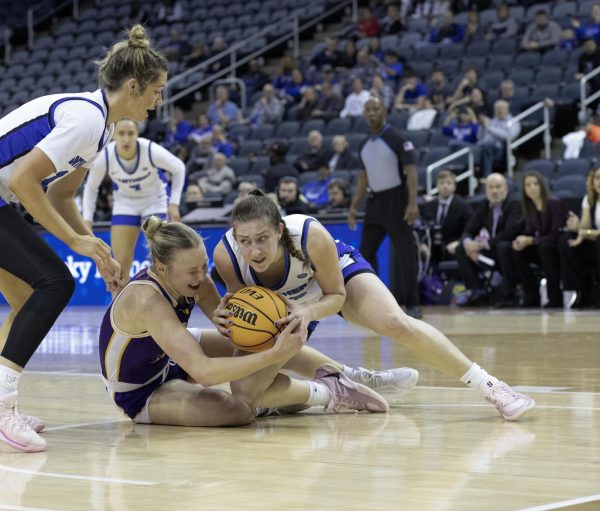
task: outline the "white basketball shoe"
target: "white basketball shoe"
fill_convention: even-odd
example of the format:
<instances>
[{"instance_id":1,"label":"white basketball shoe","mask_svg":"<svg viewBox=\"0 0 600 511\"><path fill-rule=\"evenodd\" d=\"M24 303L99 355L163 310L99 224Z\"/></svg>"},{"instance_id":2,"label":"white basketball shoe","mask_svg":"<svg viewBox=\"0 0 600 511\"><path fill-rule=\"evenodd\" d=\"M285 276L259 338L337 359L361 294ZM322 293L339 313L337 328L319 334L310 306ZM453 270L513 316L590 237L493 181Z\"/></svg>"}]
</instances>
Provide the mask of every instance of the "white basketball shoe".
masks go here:
<instances>
[{"instance_id":1,"label":"white basketball shoe","mask_svg":"<svg viewBox=\"0 0 600 511\"><path fill-rule=\"evenodd\" d=\"M397 396L401 396L415 387L419 378L419 374L417 370L406 367L389 369L389 370L378 371L366 369L362 367L354 368L350 374L344 373L353 381L362 384L377 391L394 391Z\"/></svg>"},{"instance_id":2,"label":"white basketball shoe","mask_svg":"<svg viewBox=\"0 0 600 511\"><path fill-rule=\"evenodd\" d=\"M35 432L17 411L17 392L13 392L0 397L0 440L4 442L8 445L16 449L27 452L35 452L44 451L46 447L46 441Z\"/></svg>"}]
</instances>

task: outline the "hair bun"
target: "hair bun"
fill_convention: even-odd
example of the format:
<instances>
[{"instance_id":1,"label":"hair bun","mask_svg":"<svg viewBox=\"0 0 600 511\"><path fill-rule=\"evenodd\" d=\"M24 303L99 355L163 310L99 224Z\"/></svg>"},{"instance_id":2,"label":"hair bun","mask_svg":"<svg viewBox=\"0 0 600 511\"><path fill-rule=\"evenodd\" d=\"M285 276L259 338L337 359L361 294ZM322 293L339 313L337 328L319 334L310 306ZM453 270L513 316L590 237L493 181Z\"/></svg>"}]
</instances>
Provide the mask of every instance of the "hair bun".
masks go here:
<instances>
[{"instance_id":1,"label":"hair bun","mask_svg":"<svg viewBox=\"0 0 600 511\"><path fill-rule=\"evenodd\" d=\"M158 217L153 215L147 218L143 224L142 228L148 240L154 239L155 235L165 222L164 222Z\"/></svg>"},{"instance_id":2,"label":"hair bun","mask_svg":"<svg viewBox=\"0 0 600 511\"><path fill-rule=\"evenodd\" d=\"M147 48L150 46L150 42L142 25L137 24L130 29L128 34L129 38L128 43L129 46L135 48Z\"/></svg>"}]
</instances>

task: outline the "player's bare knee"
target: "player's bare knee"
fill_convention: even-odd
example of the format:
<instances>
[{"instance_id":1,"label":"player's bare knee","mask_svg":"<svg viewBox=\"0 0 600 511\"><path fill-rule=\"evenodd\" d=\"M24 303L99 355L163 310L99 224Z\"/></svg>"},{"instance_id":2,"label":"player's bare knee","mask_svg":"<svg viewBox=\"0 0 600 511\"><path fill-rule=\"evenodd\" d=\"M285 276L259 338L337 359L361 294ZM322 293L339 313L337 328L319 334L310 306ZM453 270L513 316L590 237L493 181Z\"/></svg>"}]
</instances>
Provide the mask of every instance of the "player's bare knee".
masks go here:
<instances>
[{"instance_id":1,"label":"player's bare knee","mask_svg":"<svg viewBox=\"0 0 600 511\"><path fill-rule=\"evenodd\" d=\"M398 339L405 343L416 342L418 335L418 329L416 324L416 320L405 314L390 314L383 317L382 319L383 325L387 336Z\"/></svg>"},{"instance_id":2,"label":"player's bare knee","mask_svg":"<svg viewBox=\"0 0 600 511\"><path fill-rule=\"evenodd\" d=\"M248 424L254 421L255 416L253 408L245 402L230 394L224 391L217 390L212 394L213 404L219 412L220 420L218 426L235 426Z\"/></svg>"}]
</instances>

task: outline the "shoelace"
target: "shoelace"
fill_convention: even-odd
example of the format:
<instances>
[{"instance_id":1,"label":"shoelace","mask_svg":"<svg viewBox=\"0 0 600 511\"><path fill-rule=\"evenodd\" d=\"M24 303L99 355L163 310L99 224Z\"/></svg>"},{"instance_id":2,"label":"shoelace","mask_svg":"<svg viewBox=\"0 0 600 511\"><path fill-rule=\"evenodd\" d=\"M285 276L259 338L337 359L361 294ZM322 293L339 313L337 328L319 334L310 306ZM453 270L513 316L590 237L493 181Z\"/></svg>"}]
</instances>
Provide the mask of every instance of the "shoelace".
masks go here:
<instances>
[{"instance_id":1,"label":"shoelace","mask_svg":"<svg viewBox=\"0 0 600 511\"><path fill-rule=\"evenodd\" d=\"M369 383L374 382L378 385L375 386L388 385L393 383L393 376L389 371L378 372L359 367L358 370L361 376L364 381Z\"/></svg>"},{"instance_id":2,"label":"shoelace","mask_svg":"<svg viewBox=\"0 0 600 511\"><path fill-rule=\"evenodd\" d=\"M515 400L520 398L517 393L516 393L509 387L502 386L499 388L493 390L493 394L501 405L505 405Z\"/></svg>"},{"instance_id":3,"label":"shoelace","mask_svg":"<svg viewBox=\"0 0 600 511\"><path fill-rule=\"evenodd\" d=\"M27 422L25 420L19 413L16 408L16 404L9 406L5 404L1 404L0 409L3 408L6 410L6 413L11 414L15 417L16 421L15 421L17 425L19 430L24 431L31 429Z\"/></svg>"}]
</instances>

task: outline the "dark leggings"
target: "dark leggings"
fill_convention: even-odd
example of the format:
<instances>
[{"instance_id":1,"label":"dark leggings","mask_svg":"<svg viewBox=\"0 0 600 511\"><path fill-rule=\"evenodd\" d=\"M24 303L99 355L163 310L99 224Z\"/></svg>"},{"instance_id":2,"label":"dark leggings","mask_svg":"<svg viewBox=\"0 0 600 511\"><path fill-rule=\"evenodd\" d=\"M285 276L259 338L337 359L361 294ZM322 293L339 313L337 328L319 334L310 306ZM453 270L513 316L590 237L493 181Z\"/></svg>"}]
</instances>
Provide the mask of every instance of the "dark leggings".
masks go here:
<instances>
[{"instance_id":1,"label":"dark leggings","mask_svg":"<svg viewBox=\"0 0 600 511\"><path fill-rule=\"evenodd\" d=\"M75 285L73 277L63 262L52 249L19 214L10 206L0 207L0 268L27 283L34 291L15 317L5 345L0 355L21 367L26 365L72 296Z\"/></svg>"}]
</instances>

